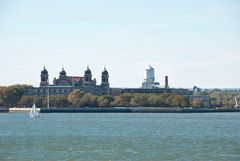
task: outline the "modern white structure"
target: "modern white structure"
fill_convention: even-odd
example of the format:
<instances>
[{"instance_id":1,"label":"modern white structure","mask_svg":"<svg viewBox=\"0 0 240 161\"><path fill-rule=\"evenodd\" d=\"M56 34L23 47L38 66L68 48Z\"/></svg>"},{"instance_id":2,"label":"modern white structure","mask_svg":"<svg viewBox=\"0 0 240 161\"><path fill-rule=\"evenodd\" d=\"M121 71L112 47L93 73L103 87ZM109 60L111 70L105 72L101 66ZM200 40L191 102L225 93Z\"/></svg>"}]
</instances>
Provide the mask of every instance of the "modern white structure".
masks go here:
<instances>
[{"instance_id":1,"label":"modern white structure","mask_svg":"<svg viewBox=\"0 0 240 161\"><path fill-rule=\"evenodd\" d=\"M149 65L149 66L144 69L144 82L153 83L155 80L154 68Z\"/></svg>"},{"instance_id":2,"label":"modern white structure","mask_svg":"<svg viewBox=\"0 0 240 161\"><path fill-rule=\"evenodd\" d=\"M155 72L153 67L149 65L149 66L144 69L144 80L142 84L142 88L153 88L158 86L159 84L158 82L154 82L155 80Z\"/></svg>"}]
</instances>

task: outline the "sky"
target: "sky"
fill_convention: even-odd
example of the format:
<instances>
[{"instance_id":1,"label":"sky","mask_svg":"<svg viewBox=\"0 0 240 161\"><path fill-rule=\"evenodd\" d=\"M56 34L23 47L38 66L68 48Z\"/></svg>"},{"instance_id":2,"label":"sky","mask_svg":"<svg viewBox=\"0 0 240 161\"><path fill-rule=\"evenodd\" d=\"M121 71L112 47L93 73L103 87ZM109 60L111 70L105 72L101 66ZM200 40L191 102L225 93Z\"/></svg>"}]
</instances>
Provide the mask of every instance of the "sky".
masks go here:
<instances>
[{"instance_id":1,"label":"sky","mask_svg":"<svg viewBox=\"0 0 240 161\"><path fill-rule=\"evenodd\" d=\"M0 0L0 86L5 86L13 84L31 84L39 87L41 69L45 65L49 73L50 82L54 77L58 77L63 66L69 76L83 76L88 64L95 79L100 83L101 73L105 66L110 73L110 87L140 87L143 80L144 68L149 65L155 68L155 78L163 87L164 83L164 76L169 76L169 86L177 88L190 88L196 86L203 88L240 88L240 82L240 0L203 0L199 1L187 0L123 0L119 1L113 0L35 0Z\"/></svg>"}]
</instances>

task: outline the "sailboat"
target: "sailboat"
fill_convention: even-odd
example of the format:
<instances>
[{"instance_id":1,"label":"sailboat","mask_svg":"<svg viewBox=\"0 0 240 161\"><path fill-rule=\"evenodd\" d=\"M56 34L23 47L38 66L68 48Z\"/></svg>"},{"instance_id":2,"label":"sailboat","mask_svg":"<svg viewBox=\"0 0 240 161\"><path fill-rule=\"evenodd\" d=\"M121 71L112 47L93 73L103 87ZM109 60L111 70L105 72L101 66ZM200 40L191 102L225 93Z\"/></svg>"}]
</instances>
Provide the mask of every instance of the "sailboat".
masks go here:
<instances>
[{"instance_id":1,"label":"sailboat","mask_svg":"<svg viewBox=\"0 0 240 161\"><path fill-rule=\"evenodd\" d=\"M29 114L30 118L40 118L40 116L39 112L36 108L36 106L34 102L33 105Z\"/></svg>"},{"instance_id":2,"label":"sailboat","mask_svg":"<svg viewBox=\"0 0 240 161\"><path fill-rule=\"evenodd\" d=\"M238 108L239 105L236 97L235 98L235 108Z\"/></svg>"}]
</instances>

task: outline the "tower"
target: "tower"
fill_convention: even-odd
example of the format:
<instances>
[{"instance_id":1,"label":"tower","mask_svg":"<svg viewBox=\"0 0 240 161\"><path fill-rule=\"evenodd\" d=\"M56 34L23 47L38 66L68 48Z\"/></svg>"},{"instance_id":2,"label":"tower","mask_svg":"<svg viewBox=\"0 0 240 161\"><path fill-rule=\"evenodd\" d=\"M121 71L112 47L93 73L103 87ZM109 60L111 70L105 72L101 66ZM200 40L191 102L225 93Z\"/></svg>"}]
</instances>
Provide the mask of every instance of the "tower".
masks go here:
<instances>
[{"instance_id":1,"label":"tower","mask_svg":"<svg viewBox=\"0 0 240 161\"><path fill-rule=\"evenodd\" d=\"M109 75L107 70L106 69L105 67L103 73L102 71L101 80L101 86L105 87L109 87Z\"/></svg>"},{"instance_id":2,"label":"tower","mask_svg":"<svg viewBox=\"0 0 240 161\"><path fill-rule=\"evenodd\" d=\"M44 65L44 68L41 72L40 78L41 76L40 86L48 86L49 85L48 78L48 72L45 67Z\"/></svg>"},{"instance_id":3,"label":"tower","mask_svg":"<svg viewBox=\"0 0 240 161\"><path fill-rule=\"evenodd\" d=\"M145 68L144 77L144 82L151 83L153 83L155 80L154 68L153 67L149 65L149 66Z\"/></svg>"},{"instance_id":4,"label":"tower","mask_svg":"<svg viewBox=\"0 0 240 161\"><path fill-rule=\"evenodd\" d=\"M149 66L144 69L144 80L142 84L142 88L155 88L157 84L158 86L159 84L158 82L154 82L155 80L155 72L153 67L149 65Z\"/></svg>"},{"instance_id":5,"label":"tower","mask_svg":"<svg viewBox=\"0 0 240 161\"><path fill-rule=\"evenodd\" d=\"M168 76L165 76L165 88L168 89L169 87L168 80Z\"/></svg>"},{"instance_id":6,"label":"tower","mask_svg":"<svg viewBox=\"0 0 240 161\"><path fill-rule=\"evenodd\" d=\"M85 71L84 78L84 82L88 82L88 83L92 81L92 76L91 71L87 65L87 70Z\"/></svg>"},{"instance_id":7,"label":"tower","mask_svg":"<svg viewBox=\"0 0 240 161\"><path fill-rule=\"evenodd\" d=\"M62 71L58 74L60 74L59 77L60 78L66 77L66 72L62 66Z\"/></svg>"}]
</instances>

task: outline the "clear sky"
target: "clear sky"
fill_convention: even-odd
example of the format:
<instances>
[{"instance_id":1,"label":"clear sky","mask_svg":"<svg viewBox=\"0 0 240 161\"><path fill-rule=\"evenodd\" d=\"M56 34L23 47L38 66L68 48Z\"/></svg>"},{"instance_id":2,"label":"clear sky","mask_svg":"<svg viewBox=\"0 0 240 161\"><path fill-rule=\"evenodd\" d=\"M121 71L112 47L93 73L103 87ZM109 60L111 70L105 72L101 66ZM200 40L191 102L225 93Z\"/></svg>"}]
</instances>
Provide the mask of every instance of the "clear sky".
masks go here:
<instances>
[{"instance_id":1,"label":"clear sky","mask_svg":"<svg viewBox=\"0 0 240 161\"><path fill-rule=\"evenodd\" d=\"M7 85L19 83L24 83L39 86L40 72L45 64L50 76L50 80L58 76L63 64L68 75L83 75L88 64L99 84L101 73L105 65L110 72L110 87L140 87L143 80L143 69L149 64L155 68L156 80L163 84L165 75L169 75L169 84L173 87L184 87L189 88L195 85L204 88L223 88L240 87L240 0L201 0L197 1L187 0L82 0L0 0L0 85Z\"/></svg>"}]
</instances>

